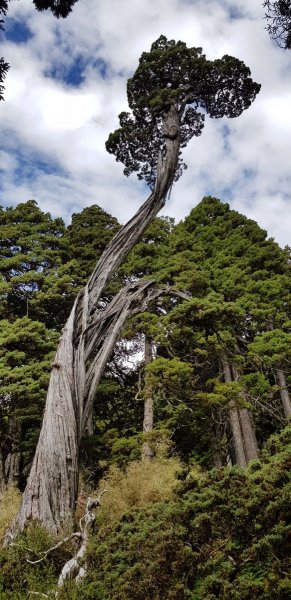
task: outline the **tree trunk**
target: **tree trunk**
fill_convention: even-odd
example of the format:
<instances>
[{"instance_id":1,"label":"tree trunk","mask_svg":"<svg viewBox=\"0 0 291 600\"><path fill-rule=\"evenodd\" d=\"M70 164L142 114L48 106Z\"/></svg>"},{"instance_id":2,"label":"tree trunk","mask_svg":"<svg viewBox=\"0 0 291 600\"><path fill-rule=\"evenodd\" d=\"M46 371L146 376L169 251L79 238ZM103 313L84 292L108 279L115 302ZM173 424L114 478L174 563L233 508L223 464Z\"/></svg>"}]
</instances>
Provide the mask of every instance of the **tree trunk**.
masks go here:
<instances>
[{"instance_id":1,"label":"tree trunk","mask_svg":"<svg viewBox=\"0 0 291 600\"><path fill-rule=\"evenodd\" d=\"M251 412L246 408L240 408L238 411L242 434L246 460L248 465L249 460L257 459L259 456L254 424ZM234 380L238 381L241 375L234 364L232 367L234 378ZM242 398L246 401L245 397ZM243 391L242 393L243 397L244 395Z\"/></svg>"},{"instance_id":2,"label":"tree trunk","mask_svg":"<svg viewBox=\"0 0 291 600\"><path fill-rule=\"evenodd\" d=\"M144 408L143 431L144 433L148 433L153 430L154 416L154 406L153 391L148 379L147 373L145 373L144 384ZM144 357L145 367L151 363L153 359L153 343L151 339L145 334L145 346ZM155 454L147 441L143 443L142 452L142 460L151 460Z\"/></svg>"},{"instance_id":3,"label":"tree trunk","mask_svg":"<svg viewBox=\"0 0 291 600\"><path fill-rule=\"evenodd\" d=\"M11 452L7 457L5 463L5 478L7 487L14 486L18 486L19 484L20 472L21 452Z\"/></svg>"},{"instance_id":4,"label":"tree trunk","mask_svg":"<svg viewBox=\"0 0 291 600\"><path fill-rule=\"evenodd\" d=\"M5 459L3 451L0 446L0 493L4 491L6 486L5 479Z\"/></svg>"},{"instance_id":5,"label":"tree trunk","mask_svg":"<svg viewBox=\"0 0 291 600\"><path fill-rule=\"evenodd\" d=\"M240 423L239 415L234 401L229 402L229 416L234 448L235 454L236 462L239 466L244 468L247 464L244 447L242 433ZM232 376L230 367L225 357L223 357L222 362L223 371L224 377L225 382L228 383L232 381Z\"/></svg>"},{"instance_id":6,"label":"tree trunk","mask_svg":"<svg viewBox=\"0 0 291 600\"><path fill-rule=\"evenodd\" d=\"M218 451L220 450L214 450L212 454L214 467L219 468L221 468L223 465L220 452Z\"/></svg>"},{"instance_id":7,"label":"tree trunk","mask_svg":"<svg viewBox=\"0 0 291 600\"><path fill-rule=\"evenodd\" d=\"M259 456L257 443L252 416L250 412L247 408L239 409L239 416L243 438L246 459L247 463L251 460L257 459Z\"/></svg>"},{"instance_id":8,"label":"tree trunk","mask_svg":"<svg viewBox=\"0 0 291 600\"><path fill-rule=\"evenodd\" d=\"M289 392L287 388L285 376L284 372L280 369L277 369L276 372L278 383L280 387L280 393L284 411L285 416L288 420L291 416L291 402Z\"/></svg>"},{"instance_id":9,"label":"tree trunk","mask_svg":"<svg viewBox=\"0 0 291 600\"><path fill-rule=\"evenodd\" d=\"M163 129L165 140L165 153L159 160L155 189L133 218L116 234L99 260L86 286L79 294L61 336L52 369L43 422L35 455L20 509L14 529L22 530L29 519L37 519L51 530L57 530L64 520L71 519L74 513L78 487L79 457L79 445L90 415L96 392L96 388L125 320L136 311L143 310L158 292L150 281L130 285L121 290L105 310L98 310L99 299L108 281L164 204L174 179L178 161L180 142L180 118L173 104L167 113L163 113Z\"/></svg>"},{"instance_id":10,"label":"tree trunk","mask_svg":"<svg viewBox=\"0 0 291 600\"><path fill-rule=\"evenodd\" d=\"M6 433L3 436L1 440L0 457L1 466L0 467L0 488L5 489L10 486L19 486L21 473L20 472L21 454L19 450L19 441L21 437L21 425L15 416L10 417Z\"/></svg>"}]
</instances>

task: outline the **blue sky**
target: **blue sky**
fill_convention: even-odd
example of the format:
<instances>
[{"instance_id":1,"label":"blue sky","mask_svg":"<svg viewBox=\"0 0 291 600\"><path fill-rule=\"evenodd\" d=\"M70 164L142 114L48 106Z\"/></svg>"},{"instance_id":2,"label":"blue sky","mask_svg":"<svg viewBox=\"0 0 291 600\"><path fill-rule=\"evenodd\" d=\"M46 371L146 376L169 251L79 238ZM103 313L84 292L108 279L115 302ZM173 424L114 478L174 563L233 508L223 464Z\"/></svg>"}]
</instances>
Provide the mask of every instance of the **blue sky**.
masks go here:
<instances>
[{"instance_id":1,"label":"blue sky","mask_svg":"<svg viewBox=\"0 0 291 600\"><path fill-rule=\"evenodd\" d=\"M104 150L108 134L118 126L117 114L127 109L126 81L136 68L140 54L161 34L184 41L193 46L201 46L211 60L229 54L243 60L251 69L253 78L262 84L262 89L254 104L237 119L207 120L202 137L191 140L184 154L188 169L174 188L164 213L181 220L207 194L214 195L257 222L282 245L290 243L291 173L290 165L291 115L291 53L286 53L271 42L265 30L264 11L261 0L124 0L79 0L67 20L57 20L49 13L37 13L30 0L11 1L0 53L12 64L6 80L6 101L0 104L0 132L2 144L0 150L0 205L12 205L34 198L44 210L69 220L71 214L95 202L124 222L137 210L147 194L144 185L133 176L128 179L123 176L122 167Z\"/></svg>"}]
</instances>

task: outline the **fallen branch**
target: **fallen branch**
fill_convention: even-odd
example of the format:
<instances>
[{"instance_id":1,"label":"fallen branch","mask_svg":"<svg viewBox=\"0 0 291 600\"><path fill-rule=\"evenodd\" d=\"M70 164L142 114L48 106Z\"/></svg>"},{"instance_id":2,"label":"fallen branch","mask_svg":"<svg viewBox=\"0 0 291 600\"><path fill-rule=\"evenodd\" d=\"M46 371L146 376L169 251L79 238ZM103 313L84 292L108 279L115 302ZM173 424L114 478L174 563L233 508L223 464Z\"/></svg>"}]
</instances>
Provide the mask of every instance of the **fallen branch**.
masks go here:
<instances>
[{"instance_id":1,"label":"fallen branch","mask_svg":"<svg viewBox=\"0 0 291 600\"><path fill-rule=\"evenodd\" d=\"M79 581L85 576L87 571L86 556L90 531L94 522L95 522L96 517L93 511L100 506L102 496L109 490L103 490L97 498L88 498L84 515L79 522L80 531L71 534L47 550L41 553L43 556L36 560L26 560L30 564L38 564L43 561L54 551L72 539L77 538L82 542L74 557L67 561L64 565L58 580L57 590L54 594L54 598L58 598L58 593L63 586L66 580L72 580ZM49 598L52 596L43 593L31 591L30 590L29 595L38 595L45 598ZM29 548L28 550L32 552Z\"/></svg>"},{"instance_id":2,"label":"fallen branch","mask_svg":"<svg viewBox=\"0 0 291 600\"><path fill-rule=\"evenodd\" d=\"M81 580L86 575L87 569L86 561L85 560L89 538L89 534L96 517L93 510L99 507L101 502L102 496L109 490L103 490L97 498L88 498L84 516L80 520L79 524L81 531L81 545L75 556L71 559L63 566L58 582L58 588L62 587L67 579L75 579L76 582Z\"/></svg>"},{"instance_id":3,"label":"fallen branch","mask_svg":"<svg viewBox=\"0 0 291 600\"><path fill-rule=\"evenodd\" d=\"M44 555L40 558L36 560L31 560L27 559L27 562L31 564L37 564L45 560L49 554L63 545L69 541L74 538L78 538L81 539L82 537L82 533L80 532L74 532L69 536L65 538L58 543L54 546L50 548L46 551L39 553ZM32 550L28 549L28 550L32 552Z\"/></svg>"}]
</instances>

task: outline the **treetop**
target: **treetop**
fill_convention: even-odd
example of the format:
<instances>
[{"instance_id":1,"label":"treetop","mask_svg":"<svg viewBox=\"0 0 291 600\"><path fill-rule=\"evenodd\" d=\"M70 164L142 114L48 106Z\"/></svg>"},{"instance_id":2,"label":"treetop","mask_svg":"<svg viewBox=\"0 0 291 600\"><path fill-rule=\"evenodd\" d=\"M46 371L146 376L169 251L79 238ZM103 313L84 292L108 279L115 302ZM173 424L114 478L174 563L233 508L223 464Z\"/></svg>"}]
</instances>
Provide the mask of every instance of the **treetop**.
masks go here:
<instances>
[{"instance_id":1,"label":"treetop","mask_svg":"<svg viewBox=\"0 0 291 600\"><path fill-rule=\"evenodd\" d=\"M106 144L107 151L116 155L116 160L125 163L124 175L128 175L135 171L139 179L144 179L152 188L155 181L158 156L165 151L165 132L163 126L164 115L174 106L178 114L180 130L180 147L185 147L190 139L201 134L204 126L205 114L213 118L220 118L226 116L232 118L238 116L251 105L261 87L251 79L250 69L239 59L227 55L213 61L207 60L200 47L187 47L186 43L168 39L162 35L152 44L150 52L143 52L134 75L128 80L127 87L128 104L132 112L122 112L119 116L120 128L111 133ZM180 161L176 175L177 179L185 165Z\"/></svg>"}]
</instances>

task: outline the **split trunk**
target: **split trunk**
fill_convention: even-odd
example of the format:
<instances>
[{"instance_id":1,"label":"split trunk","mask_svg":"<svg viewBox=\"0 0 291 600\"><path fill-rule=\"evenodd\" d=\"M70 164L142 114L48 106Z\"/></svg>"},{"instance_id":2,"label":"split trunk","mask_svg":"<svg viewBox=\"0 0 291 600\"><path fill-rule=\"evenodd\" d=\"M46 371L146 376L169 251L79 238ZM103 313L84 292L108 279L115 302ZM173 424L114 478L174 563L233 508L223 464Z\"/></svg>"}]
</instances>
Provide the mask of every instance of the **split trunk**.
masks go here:
<instances>
[{"instance_id":1,"label":"split trunk","mask_svg":"<svg viewBox=\"0 0 291 600\"><path fill-rule=\"evenodd\" d=\"M229 416L236 462L241 467L246 467L249 461L258 458L258 449L253 419L250 411L246 408L237 406L234 400L229 403ZM239 380L239 372L234 364L231 367L224 356L222 362L225 383Z\"/></svg>"},{"instance_id":2,"label":"split trunk","mask_svg":"<svg viewBox=\"0 0 291 600\"><path fill-rule=\"evenodd\" d=\"M98 384L125 320L136 311L145 310L147 304L159 293L152 282L140 282L124 287L104 310L100 310L99 303L100 297L108 281L153 219L163 206L174 179L178 161L180 142L180 117L173 104L168 111L163 114L163 131L165 139L165 150L159 161L155 188L147 200L132 219L118 232L102 255L86 286L78 296L61 336L52 369L42 427L35 455L20 509L15 525L15 530L22 530L29 519L37 519L51 530L57 530L65 520L71 519L74 513L78 487L79 463L79 451L80 443L90 415Z\"/></svg>"}]
</instances>

